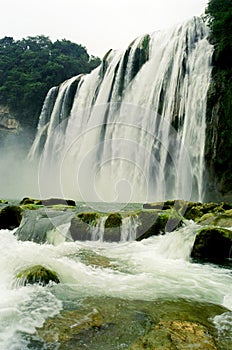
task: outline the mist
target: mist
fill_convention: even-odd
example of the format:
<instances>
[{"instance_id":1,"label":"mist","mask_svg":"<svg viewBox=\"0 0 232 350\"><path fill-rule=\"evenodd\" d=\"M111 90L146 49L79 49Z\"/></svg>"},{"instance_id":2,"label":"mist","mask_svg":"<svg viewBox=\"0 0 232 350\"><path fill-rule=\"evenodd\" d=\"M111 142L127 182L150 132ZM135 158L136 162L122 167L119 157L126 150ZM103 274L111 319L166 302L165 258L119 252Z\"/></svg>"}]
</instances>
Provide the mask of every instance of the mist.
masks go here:
<instances>
[{"instance_id":1,"label":"mist","mask_svg":"<svg viewBox=\"0 0 232 350\"><path fill-rule=\"evenodd\" d=\"M20 132L17 134L11 133L7 131L0 131L0 150L1 154L0 159L0 199L20 199L26 196L31 196L38 197L39 194L37 176L37 164L28 161L27 156L32 139L32 135L25 132Z\"/></svg>"}]
</instances>

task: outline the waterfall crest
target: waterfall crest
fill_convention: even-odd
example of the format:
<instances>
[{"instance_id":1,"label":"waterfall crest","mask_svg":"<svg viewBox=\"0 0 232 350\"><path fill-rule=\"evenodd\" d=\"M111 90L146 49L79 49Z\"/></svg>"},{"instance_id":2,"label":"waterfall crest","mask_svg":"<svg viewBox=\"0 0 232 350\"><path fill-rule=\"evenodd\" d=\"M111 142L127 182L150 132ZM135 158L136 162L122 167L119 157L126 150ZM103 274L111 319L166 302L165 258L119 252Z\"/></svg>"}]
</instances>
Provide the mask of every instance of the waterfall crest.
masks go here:
<instances>
[{"instance_id":1,"label":"waterfall crest","mask_svg":"<svg viewBox=\"0 0 232 350\"><path fill-rule=\"evenodd\" d=\"M206 125L205 117L207 94L211 73L211 60L213 48L208 41L208 29L201 18L195 18L168 30L158 32L138 38L124 51L109 51L104 58L101 65L88 75L74 77L64 83L58 88L50 91L44 103L37 134L29 155L31 159L40 158L39 167L39 184L41 196L56 195L71 196L79 200L97 202L128 202L161 201L167 199L183 198L189 200L202 200L203 194L205 129Z\"/></svg>"}]
</instances>

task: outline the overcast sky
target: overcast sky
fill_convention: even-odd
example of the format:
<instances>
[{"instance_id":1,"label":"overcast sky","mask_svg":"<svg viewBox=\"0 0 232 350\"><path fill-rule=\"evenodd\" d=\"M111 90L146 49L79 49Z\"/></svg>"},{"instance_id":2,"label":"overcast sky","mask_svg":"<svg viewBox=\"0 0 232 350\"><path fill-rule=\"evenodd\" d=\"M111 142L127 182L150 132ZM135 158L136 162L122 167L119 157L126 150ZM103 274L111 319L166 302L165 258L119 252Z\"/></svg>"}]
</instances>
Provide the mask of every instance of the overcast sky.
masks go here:
<instances>
[{"instance_id":1,"label":"overcast sky","mask_svg":"<svg viewBox=\"0 0 232 350\"><path fill-rule=\"evenodd\" d=\"M42 35L49 36L52 41L64 38L85 46L90 54L102 57L110 48L119 49L126 47L137 36L170 26L193 16L202 14L209 0L8 0L4 0L1 4L0 37L11 36L15 39L20 39L30 36Z\"/></svg>"}]
</instances>

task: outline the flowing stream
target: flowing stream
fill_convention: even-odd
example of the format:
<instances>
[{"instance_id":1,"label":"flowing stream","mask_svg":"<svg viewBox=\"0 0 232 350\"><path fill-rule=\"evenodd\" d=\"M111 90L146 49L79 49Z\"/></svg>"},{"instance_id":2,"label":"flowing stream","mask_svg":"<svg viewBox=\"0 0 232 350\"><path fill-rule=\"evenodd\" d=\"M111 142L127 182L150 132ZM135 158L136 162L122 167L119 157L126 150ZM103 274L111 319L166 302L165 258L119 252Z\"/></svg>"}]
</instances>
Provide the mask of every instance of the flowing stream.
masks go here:
<instances>
[{"instance_id":1,"label":"flowing stream","mask_svg":"<svg viewBox=\"0 0 232 350\"><path fill-rule=\"evenodd\" d=\"M190 253L198 226L189 222L186 226L176 231L160 236L156 236L140 242L132 241L127 241L116 243L109 243L98 241L75 242L69 241L60 242L55 245L49 244L38 244L33 242L17 240L12 231L1 230L0 260L1 264L0 279L0 350L19 350L33 349L29 344L28 336L36 332L36 327L41 327L47 318L55 315L70 304L76 304L81 298L90 297L108 297L123 298L127 300L144 300L148 301L184 299L211 303L225 306L229 310L225 314L216 316L214 322L220 332L226 331L231 334L232 328L231 318L232 302L232 277L231 270L210 264L198 264L190 261ZM17 273L29 266L41 264L57 272L62 283L45 287L37 285L20 286L16 280ZM110 260L110 265L105 267L87 264L88 254L96 254ZM128 220L128 229L123 229L125 240L128 235L129 228L133 231L133 223Z\"/></svg>"}]
</instances>

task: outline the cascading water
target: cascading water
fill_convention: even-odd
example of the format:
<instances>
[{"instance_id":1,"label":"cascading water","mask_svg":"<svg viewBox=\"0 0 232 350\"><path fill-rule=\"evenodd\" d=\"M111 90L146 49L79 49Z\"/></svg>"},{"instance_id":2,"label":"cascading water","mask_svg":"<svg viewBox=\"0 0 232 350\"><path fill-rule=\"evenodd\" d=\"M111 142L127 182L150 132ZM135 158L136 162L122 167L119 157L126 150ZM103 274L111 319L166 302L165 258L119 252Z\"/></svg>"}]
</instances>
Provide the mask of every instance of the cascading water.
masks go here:
<instances>
[{"instance_id":1,"label":"cascading water","mask_svg":"<svg viewBox=\"0 0 232 350\"><path fill-rule=\"evenodd\" d=\"M58 90L51 90L44 103L37 134L29 155L30 160L40 156L39 171L39 180L40 192L43 197L50 195L63 195L85 201L100 202L138 202L163 200L169 198L179 198L201 200L204 193L204 158L206 97L210 80L212 47L207 40L208 29L201 18L195 18L172 29L147 35L137 39L123 52L109 52L103 60L102 64L89 75L75 77L63 83Z\"/></svg>"}]
</instances>

